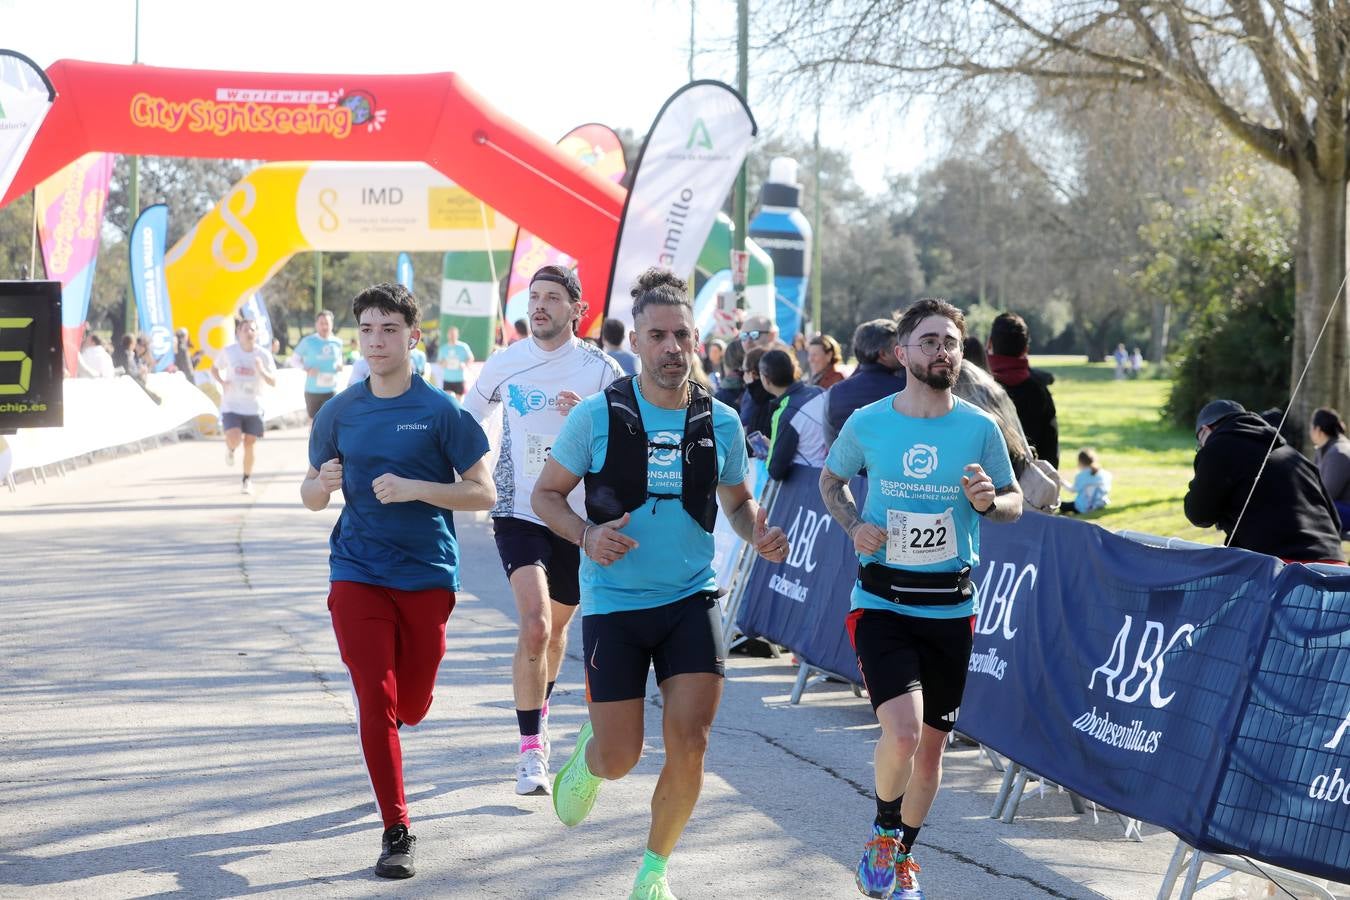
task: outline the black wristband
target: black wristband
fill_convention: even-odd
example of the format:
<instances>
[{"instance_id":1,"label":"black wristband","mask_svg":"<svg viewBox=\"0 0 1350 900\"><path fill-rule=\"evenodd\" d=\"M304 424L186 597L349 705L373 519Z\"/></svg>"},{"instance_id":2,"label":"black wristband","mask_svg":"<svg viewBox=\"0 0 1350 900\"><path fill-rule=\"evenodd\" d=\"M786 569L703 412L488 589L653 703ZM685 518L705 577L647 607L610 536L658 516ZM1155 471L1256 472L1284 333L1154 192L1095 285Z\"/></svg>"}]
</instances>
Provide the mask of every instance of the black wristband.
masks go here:
<instances>
[{"instance_id":1,"label":"black wristband","mask_svg":"<svg viewBox=\"0 0 1350 900\"><path fill-rule=\"evenodd\" d=\"M975 507L974 507L973 503L970 503L972 509L979 515L983 517L987 515L994 507L995 503L991 503L989 507L984 510L981 510Z\"/></svg>"}]
</instances>

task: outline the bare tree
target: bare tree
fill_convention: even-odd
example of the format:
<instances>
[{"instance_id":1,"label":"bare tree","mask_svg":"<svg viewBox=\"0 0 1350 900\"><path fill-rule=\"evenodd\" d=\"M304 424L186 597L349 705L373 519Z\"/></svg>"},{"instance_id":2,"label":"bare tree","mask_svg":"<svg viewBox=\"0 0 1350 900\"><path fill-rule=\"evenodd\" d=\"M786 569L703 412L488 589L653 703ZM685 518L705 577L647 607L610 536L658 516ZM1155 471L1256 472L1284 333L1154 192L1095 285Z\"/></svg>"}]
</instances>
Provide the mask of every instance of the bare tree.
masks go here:
<instances>
[{"instance_id":1,"label":"bare tree","mask_svg":"<svg viewBox=\"0 0 1350 900\"><path fill-rule=\"evenodd\" d=\"M1215 120L1268 161L1292 174L1298 185L1299 205L1296 263L1297 315L1293 340L1293 375L1301 369L1346 277L1346 192L1350 155L1350 3L1321 0L1173 0L1153 2L1118 0L831 0L775 0L759 10L784 26L764 43L765 53L779 53L784 69L813 85L845 75L858 100L972 86L986 90L1033 80L1078 85L1121 86L1167 93ZM1291 414L1303 422L1318 404L1350 409L1350 315L1340 302Z\"/></svg>"}]
</instances>

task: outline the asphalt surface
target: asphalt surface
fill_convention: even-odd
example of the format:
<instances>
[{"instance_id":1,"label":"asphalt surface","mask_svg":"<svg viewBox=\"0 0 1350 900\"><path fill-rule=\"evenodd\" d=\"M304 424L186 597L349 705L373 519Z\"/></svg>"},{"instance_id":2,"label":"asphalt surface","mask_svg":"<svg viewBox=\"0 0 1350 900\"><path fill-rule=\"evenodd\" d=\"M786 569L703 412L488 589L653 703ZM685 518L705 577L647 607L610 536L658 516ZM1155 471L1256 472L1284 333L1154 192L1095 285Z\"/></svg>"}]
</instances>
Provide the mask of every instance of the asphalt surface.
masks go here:
<instances>
[{"instance_id":1,"label":"asphalt surface","mask_svg":"<svg viewBox=\"0 0 1350 900\"><path fill-rule=\"evenodd\" d=\"M659 694L649 681L646 751L640 765L622 781L604 784L591 819L570 831L557 822L547 797L519 797L513 792L516 740L510 683L515 609L485 520L457 515L465 586L452 618L433 709L422 725L402 731L406 781L417 842L417 878L391 883L372 874L381 830L358 747L347 675L337 655L326 608L328 534L341 504L316 514L299 504L306 432L271 431L260 446L254 496L243 496L219 440L189 441L97 463L0 497L0 897L282 896L365 897L380 896L626 898L644 848L650 796L662 761ZM670 864L670 884L680 898L842 898L858 896L851 876L873 816L871 760L878 729L868 704L839 683L813 687L798 707L787 703L795 673L789 660L733 656L708 758L703 796ZM1065 793L1032 791L1011 826L988 819L1000 776L975 748L956 746L947 753L945 783L915 851L928 898L1155 897L1175 839L1146 825L1143 842L1128 841L1114 815L1075 815ZM568 656L551 706L555 769L564 761L585 714L576 623ZM1239 897L1238 886L1220 884L1202 898Z\"/></svg>"}]
</instances>

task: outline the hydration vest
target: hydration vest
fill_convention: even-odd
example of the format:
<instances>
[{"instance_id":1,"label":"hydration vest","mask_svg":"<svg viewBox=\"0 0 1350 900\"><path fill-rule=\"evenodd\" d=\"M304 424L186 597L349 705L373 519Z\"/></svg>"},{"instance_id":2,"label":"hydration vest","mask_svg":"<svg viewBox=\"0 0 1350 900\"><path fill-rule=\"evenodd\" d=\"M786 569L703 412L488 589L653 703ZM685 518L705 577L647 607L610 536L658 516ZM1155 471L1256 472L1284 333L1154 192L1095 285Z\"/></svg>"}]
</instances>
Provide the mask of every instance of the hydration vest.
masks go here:
<instances>
[{"instance_id":1,"label":"hydration vest","mask_svg":"<svg viewBox=\"0 0 1350 900\"><path fill-rule=\"evenodd\" d=\"M686 410L683 438L679 445L650 442L641 418L634 385L636 375L613 381L604 391L609 417L609 431L605 459L600 471L584 475L586 512L591 522L602 523L614 520L643 506L648 499L680 501L685 511L707 532L712 533L716 519L717 459L711 396L700 386L690 381L690 402ZM678 452L682 468L681 494L652 493L648 489L648 458L653 449Z\"/></svg>"}]
</instances>

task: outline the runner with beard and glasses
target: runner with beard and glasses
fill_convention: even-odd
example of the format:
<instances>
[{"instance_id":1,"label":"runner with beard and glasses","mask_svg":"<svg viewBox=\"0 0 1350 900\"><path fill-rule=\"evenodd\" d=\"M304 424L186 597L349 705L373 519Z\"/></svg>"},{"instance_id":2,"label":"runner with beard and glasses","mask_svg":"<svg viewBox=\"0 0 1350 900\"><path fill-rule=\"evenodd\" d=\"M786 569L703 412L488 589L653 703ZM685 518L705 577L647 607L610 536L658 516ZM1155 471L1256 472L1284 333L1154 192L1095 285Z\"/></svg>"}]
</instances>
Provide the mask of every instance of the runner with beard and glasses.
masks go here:
<instances>
[{"instance_id":1,"label":"runner with beard and glasses","mask_svg":"<svg viewBox=\"0 0 1350 900\"><path fill-rule=\"evenodd\" d=\"M646 851L630 898L641 900L673 900L666 876L667 861L687 823L700 792L709 733L720 700L725 663L712 559L718 503L737 534L771 563L785 560L790 546L781 529L766 527L766 514L750 495L744 432L736 413L689 379L698 334L684 281L666 270L649 269L634 286L632 347L641 357L640 375L621 378L600 395L589 398L570 414L534 490L533 507L553 531L580 546L586 557L581 569L584 654L589 721L581 727L573 753L554 784L554 809L565 826L576 826L589 815L602 780L623 778L642 756L648 672L654 667L661 703L664 761L652 798ZM585 517L578 514L567 499L586 480Z\"/></svg>"},{"instance_id":2,"label":"runner with beard and glasses","mask_svg":"<svg viewBox=\"0 0 1350 900\"><path fill-rule=\"evenodd\" d=\"M1000 429L992 417L951 393L960 371L965 325L961 311L943 300L921 299L909 307L898 322L894 358L909 376L903 390L856 410L846 421L822 468L820 487L827 508L852 539L860 562L846 625L882 732L874 754L877 815L856 871L856 887L868 897L922 900L912 848L939 788L943 748L961 702L972 645L976 596L969 574L978 561L980 516L996 522L1013 522L1021 515L1022 499ZM864 507L860 514L847 482L864 468L870 482Z\"/></svg>"},{"instance_id":3,"label":"runner with beard and glasses","mask_svg":"<svg viewBox=\"0 0 1350 900\"><path fill-rule=\"evenodd\" d=\"M531 492L567 415L585 396L599 393L622 373L614 361L597 349L577 338L575 331L583 309L580 284L571 270L548 264L534 273L529 286L529 336L489 358L464 401L465 409L481 423L500 405L502 422L500 453L494 473L498 501L491 512L497 549L515 598L520 627L511 673L520 743L515 788L517 795L549 793L548 704L566 649L567 629L579 602L579 548L551 532L530 507ZM578 515L584 510L579 489L568 498Z\"/></svg>"}]
</instances>

